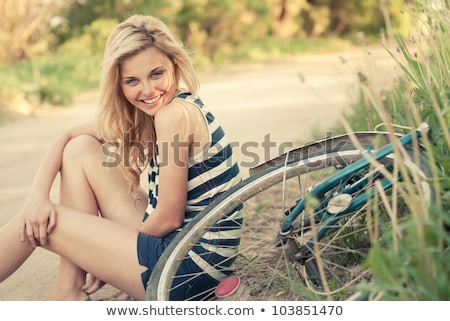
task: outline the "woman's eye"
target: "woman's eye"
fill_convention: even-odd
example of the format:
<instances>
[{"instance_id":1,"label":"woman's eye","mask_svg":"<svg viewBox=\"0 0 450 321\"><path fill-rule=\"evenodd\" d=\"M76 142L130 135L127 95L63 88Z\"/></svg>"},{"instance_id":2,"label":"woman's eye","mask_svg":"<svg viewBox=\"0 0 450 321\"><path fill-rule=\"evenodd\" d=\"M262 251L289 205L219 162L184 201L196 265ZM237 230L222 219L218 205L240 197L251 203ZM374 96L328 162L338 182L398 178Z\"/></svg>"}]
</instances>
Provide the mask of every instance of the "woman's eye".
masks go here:
<instances>
[{"instance_id":1,"label":"woman's eye","mask_svg":"<svg viewBox=\"0 0 450 321\"><path fill-rule=\"evenodd\" d=\"M129 78L125 80L125 84L128 85L133 85L137 84L137 79L133 78Z\"/></svg>"},{"instance_id":2,"label":"woman's eye","mask_svg":"<svg viewBox=\"0 0 450 321\"><path fill-rule=\"evenodd\" d=\"M164 72L163 70L157 70L159 71L155 71L151 73L151 78L158 78L162 76Z\"/></svg>"}]
</instances>

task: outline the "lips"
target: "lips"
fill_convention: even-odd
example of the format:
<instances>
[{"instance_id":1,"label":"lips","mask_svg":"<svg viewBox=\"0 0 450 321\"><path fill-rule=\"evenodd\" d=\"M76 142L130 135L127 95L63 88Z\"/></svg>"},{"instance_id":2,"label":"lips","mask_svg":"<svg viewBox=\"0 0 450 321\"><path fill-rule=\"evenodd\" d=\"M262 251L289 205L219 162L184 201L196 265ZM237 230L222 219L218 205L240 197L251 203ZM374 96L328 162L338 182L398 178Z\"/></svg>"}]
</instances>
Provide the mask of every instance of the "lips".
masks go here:
<instances>
[{"instance_id":1,"label":"lips","mask_svg":"<svg viewBox=\"0 0 450 321\"><path fill-rule=\"evenodd\" d=\"M159 101L163 95L163 93L162 93L157 96L152 98L139 100L142 102L146 104L153 104Z\"/></svg>"}]
</instances>

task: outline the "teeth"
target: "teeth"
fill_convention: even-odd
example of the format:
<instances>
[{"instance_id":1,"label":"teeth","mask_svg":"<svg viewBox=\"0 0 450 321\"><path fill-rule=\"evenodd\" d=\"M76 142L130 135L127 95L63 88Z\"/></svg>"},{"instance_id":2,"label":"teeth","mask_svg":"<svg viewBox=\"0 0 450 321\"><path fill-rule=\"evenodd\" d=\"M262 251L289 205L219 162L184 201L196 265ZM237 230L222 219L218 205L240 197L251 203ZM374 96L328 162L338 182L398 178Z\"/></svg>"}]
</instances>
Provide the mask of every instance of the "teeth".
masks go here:
<instances>
[{"instance_id":1,"label":"teeth","mask_svg":"<svg viewBox=\"0 0 450 321\"><path fill-rule=\"evenodd\" d=\"M154 103L160 99L161 95L158 96L153 99L143 100L142 101L147 104L151 104Z\"/></svg>"}]
</instances>

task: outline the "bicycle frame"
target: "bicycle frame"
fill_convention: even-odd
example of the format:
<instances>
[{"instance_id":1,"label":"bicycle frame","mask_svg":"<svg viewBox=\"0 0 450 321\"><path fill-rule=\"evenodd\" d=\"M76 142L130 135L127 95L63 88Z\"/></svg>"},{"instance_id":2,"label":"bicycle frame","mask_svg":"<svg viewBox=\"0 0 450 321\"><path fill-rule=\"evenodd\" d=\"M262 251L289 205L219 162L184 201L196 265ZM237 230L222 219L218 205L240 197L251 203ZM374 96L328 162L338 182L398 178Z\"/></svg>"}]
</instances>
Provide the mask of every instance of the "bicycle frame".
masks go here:
<instances>
[{"instance_id":1,"label":"bicycle frame","mask_svg":"<svg viewBox=\"0 0 450 321\"><path fill-rule=\"evenodd\" d=\"M309 192L307 196L298 200L296 205L291 210L284 220L280 230L280 235L288 235L293 229L293 222L306 208L309 197L318 198L324 197L326 193L336 187L339 183L348 179L357 172L370 166L370 161L367 157L363 157L325 180L317 185ZM351 200L350 194L363 189L367 184L369 177L365 177L348 187L345 187L338 195L344 195L346 203L341 210L335 211L331 211L328 209L322 209L322 215L319 219L325 222L317 232L317 239L320 240L326 233L328 228L334 225L340 219L344 216L360 208L375 194L374 187ZM415 130L399 138L399 141L402 146L409 144L416 139L420 139L422 133L428 131L428 126L425 122ZM364 151L370 155L372 159L379 160L393 153L394 151L394 144L390 143L375 151ZM381 184L383 189L387 190L391 187L393 183L387 179L383 179ZM312 241L306 244L307 247L312 248ZM373 174L370 179L374 178ZM349 196L349 200L345 195Z\"/></svg>"}]
</instances>

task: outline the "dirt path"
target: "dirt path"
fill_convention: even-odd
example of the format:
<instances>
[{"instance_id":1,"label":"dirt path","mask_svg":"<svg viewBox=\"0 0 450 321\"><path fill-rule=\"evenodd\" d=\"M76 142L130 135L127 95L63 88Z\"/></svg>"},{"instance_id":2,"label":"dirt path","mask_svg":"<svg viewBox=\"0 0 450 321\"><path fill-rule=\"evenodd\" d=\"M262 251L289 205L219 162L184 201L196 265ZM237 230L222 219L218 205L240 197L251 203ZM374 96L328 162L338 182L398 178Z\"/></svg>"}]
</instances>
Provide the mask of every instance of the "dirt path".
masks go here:
<instances>
[{"instance_id":1,"label":"dirt path","mask_svg":"<svg viewBox=\"0 0 450 321\"><path fill-rule=\"evenodd\" d=\"M275 61L234 66L201 74L202 85L200 95L225 128L239 158L245 176L249 167L264 161L300 143L310 140L314 131L325 135L339 119L357 95L357 73L369 69L390 71L376 79L382 85L393 76L394 64L384 49L380 47L328 54L306 56L288 61ZM95 112L96 100L95 93L78 96L72 107L55 109L36 117L23 119L0 127L0 226L4 225L20 208L39 163L48 145L63 129L91 119ZM38 300L46 294L53 283L57 267L57 256L38 249L16 273L0 285L0 300ZM105 287L93 297L98 300L124 300L126 296L112 287ZM52 198L57 200L57 188L53 188Z\"/></svg>"}]
</instances>

